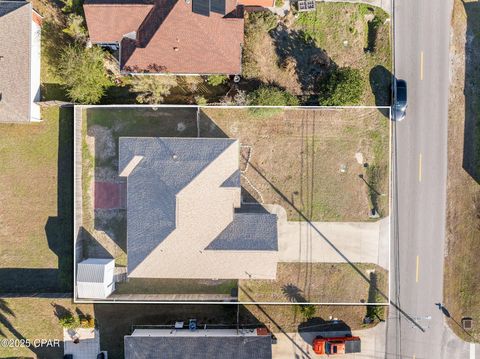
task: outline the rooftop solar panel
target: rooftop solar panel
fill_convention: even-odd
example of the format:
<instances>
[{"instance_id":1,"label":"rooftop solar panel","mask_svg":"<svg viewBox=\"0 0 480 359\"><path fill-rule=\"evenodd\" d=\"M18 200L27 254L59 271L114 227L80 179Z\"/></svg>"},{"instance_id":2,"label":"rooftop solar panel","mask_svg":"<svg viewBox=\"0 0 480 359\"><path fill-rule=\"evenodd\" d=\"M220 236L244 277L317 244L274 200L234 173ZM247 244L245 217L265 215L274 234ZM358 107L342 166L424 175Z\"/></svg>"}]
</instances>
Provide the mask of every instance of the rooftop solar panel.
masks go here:
<instances>
[{"instance_id":1,"label":"rooftop solar panel","mask_svg":"<svg viewBox=\"0 0 480 359\"><path fill-rule=\"evenodd\" d=\"M193 0L192 3L192 11L197 14L199 14L205 16L209 16L210 14L210 0Z\"/></svg>"}]
</instances>

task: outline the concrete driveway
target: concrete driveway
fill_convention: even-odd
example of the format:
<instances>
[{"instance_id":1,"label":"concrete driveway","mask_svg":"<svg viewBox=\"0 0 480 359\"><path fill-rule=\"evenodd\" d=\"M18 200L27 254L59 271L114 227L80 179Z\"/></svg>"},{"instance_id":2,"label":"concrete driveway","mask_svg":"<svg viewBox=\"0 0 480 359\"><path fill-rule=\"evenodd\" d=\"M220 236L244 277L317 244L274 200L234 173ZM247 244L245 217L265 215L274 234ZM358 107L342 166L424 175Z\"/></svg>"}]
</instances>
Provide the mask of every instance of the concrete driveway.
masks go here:
<instances>
[{"instance_id":1,"label":"concrete driveway","mask_svg":"<svg viewBox=\"0 0 480 359\"><path fill-rule=\"evenodd\" d=\"M317 355L313 352L311 344L315 336L319 335L328 336L346 334L342 332L331 332L327 333L318 331L316 332L289 333L284 334L280 333L274 335L277 337L277 343L272 346L273 358L278 359L297 359L320 358L327 358L323 355ZM357 354L340 355L334 356L337 358L361 358L363 359L368 358L372 359L385 357L385 323L381 323L373 328L364 330L352 331L352 335L360 337L362 342L362 352Z\"/></svg>"},{"instance_id":2,"label":"concrete driveway","mask_svg":"<svg viewBox=\"0 0 480 359\"><path fill-rule=\"evenodd\" d=\"M287 222L285 210L279 206L270 206L269 211L276 214L279 219L278 223L279 239L279 262L308 262L343 263L349 261L355 263L375 263L388 270L389 264L389 217L373 222Z\"/></svg>"}]
</instances>

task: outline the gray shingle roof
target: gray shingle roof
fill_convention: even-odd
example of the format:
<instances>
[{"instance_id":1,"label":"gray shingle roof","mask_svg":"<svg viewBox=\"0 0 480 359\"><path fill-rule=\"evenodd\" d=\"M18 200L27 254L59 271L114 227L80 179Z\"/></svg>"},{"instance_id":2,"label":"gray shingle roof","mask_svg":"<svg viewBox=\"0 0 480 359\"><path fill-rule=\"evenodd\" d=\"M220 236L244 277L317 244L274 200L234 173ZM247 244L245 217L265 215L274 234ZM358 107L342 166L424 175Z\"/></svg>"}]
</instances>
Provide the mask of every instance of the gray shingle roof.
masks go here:
<instances>
[{"instance_id":1,"label":"gray shingle roof","mask_svg":"<svg viewBox=\"0 0 480 359\"><path fill-rule=\"evenodd\" d=\"M30 71L32 12L30 3L22 1L0 1L0 56L2 56L0 63L0 122L30 122L30 108L31 104L30 97Z\"/></svg>"},{"instance_id":2,"label":"gray shingle roof","mask_svg":"<svg viewBox=\"0 0 480 359\"><path fill-rule=\"evenodd\" d=\"M237 170L227 179L225 181L222 185L222 187L240 187L241 183L240 172L240 170Z\"/></svg>"},{"instance_id":3,"label":"gray shingle roof","mask_svg":"<svg viewBox=\"0 0 480 359\"><path fill-rule=\"evenodd\" d=\"M277 233L277 216L269 213L235 213L233 222L213 241L207 246L206 250L263 250L274 251L278 250Z\"/></svg>"},{"instance_id":4,"label":"gray shingle roof","mask_svg":"<svg viewBox=\"0 0 480 359\"><path fill-rule=\"evenodd\" d=\"M231 139L162 138L132 138L124 137L119 139L119 173L123 170L134 156L138 155L145 156L128 177L127 186L127 239L128 271L130 272L156 247L175 229L176 195L210 163L235 141Z\"/></svg>"},{"instance_id":5,"label":"gray shingle roof","mask_svg":"<svg viewBox=\"0 0 480 359\"><path fill-rule=\"evenodd\" d=\"M272 355L271 340L270 336L244 337L144 337L126 336L124 342L126 359L150 359L154 358L173 359L189 359L193 358L200 359L271 359Z\"/></svg>"}]
</instances>

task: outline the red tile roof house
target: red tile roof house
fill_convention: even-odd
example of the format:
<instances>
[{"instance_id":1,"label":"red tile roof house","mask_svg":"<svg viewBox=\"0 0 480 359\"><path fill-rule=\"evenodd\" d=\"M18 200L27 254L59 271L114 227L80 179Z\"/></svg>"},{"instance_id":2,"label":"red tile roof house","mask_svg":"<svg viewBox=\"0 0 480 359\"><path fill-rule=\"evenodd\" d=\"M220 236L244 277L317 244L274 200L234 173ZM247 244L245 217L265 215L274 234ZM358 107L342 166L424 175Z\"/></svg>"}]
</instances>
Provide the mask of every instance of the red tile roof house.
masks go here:
<instances>
[{"instance_id":1,"label":"red tile roof house","mask_svg":"<svg viewBox=\"0 0 480 359\"><path fill-rule=\"evenodd\" d=\"M193 74L197 75L222 74L232 75L241 73L242 46L244 39L244 29L243 8L237 5L236 0L112 0L85 0L84 11L91 42L100 45L119 44L120 48L119 58L121 71L128 74L143 73L159 74L166 73L184 75Z\"/></svg>"}]
</instances>

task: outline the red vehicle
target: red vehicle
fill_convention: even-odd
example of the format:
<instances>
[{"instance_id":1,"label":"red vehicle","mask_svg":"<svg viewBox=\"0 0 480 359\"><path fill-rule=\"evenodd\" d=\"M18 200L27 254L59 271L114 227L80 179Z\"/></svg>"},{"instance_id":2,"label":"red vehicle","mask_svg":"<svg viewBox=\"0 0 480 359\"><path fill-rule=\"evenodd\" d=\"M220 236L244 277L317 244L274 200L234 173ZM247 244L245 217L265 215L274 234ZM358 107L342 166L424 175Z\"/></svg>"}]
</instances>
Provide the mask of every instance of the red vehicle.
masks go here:
<instances>
[{"instance_id":1,"label":"red vehicle","mask_svg":"<svg viewBox=\"0 0 480 359\"><path fill-rule=\"evenodd\" d=\"M355 337L351 336L337 337L328 337L318 336L314 339L313 344L313 349L316 354L322 354L333 355L340 354L357 353L361 352L361 341L359 337Z\"/></svg>"}]
</instances>

